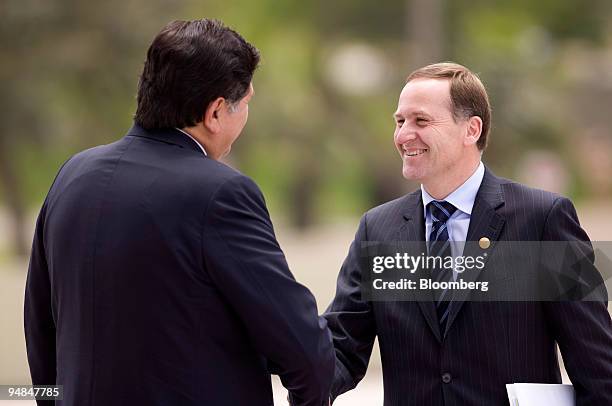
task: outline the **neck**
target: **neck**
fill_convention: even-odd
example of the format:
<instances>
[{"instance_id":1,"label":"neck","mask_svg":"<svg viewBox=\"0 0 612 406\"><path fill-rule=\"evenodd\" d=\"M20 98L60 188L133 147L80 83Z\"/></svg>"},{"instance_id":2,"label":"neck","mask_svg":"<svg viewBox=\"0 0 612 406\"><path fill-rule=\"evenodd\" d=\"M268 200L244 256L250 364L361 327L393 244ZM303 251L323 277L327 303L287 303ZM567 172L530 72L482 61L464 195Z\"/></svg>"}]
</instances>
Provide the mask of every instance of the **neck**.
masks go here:
<instances>
[{"instance_id":1,"label":"neck","mask_svg":"<svg viewBox=\"0 0 612 406\"><path fill-rule=\"evenodd\" d=\"M478 159L468 165L464 165L458 168L449 169L443 176L439 176L434 179L424 180L422 183L428 194L437 200L443 200L464 183L474 174L480 163L480 156L479 154Z\"/></svg>"}]
</instances>

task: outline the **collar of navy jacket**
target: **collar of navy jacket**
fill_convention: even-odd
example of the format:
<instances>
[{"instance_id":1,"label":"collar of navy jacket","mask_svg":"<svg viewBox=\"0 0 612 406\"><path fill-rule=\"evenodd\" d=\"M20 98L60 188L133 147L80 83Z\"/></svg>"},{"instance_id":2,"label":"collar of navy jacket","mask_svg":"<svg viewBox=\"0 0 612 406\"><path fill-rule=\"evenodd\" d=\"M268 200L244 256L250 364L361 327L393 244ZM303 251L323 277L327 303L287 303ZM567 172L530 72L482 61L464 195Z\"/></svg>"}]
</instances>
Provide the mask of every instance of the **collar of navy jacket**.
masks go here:
<instances>
[{"instance_id":1,"label":"collar of navy jacket","mask_svg":"<svg viewBox=\"0 0 612 406\"><path fill-rule=\"evenodd\" d=\"M190 149L206 157L207 156L196 142L176 128L170 128L147 130L136 124L134 124L125 136L133 136L147 138L184 148Z\"/></svg>"},{"instance_id":2,"label":"collar of navy jacket","mask_svg":"<svg viewBox=\"0 0 612 406\"><path fill-rule=\"evenodd\" d=\"M503 180L495 176L485 165L485 173L474 202L466 241L476 242L483 237L488 238L492 243L498 240L505 221L504 217L498 212L505 202L502 187ZM407 196L403 218L406 222L402 226L400 230L400 240L422 242L422 248L425 248L425 220L423 216L424 211L421 190L419 189ZM441 333L438 319L433 301L417 301L427 322L437 339L440 343L451 327L458 314L469 295L469 290L459 290L451 303L449 317L445 331ZM482 250L477 243L466 243L464 256L477 256L482 254ZM468 282L477 280L481 271L474 270L465 274L463 279Z\"/></svg>"}]
</instances>

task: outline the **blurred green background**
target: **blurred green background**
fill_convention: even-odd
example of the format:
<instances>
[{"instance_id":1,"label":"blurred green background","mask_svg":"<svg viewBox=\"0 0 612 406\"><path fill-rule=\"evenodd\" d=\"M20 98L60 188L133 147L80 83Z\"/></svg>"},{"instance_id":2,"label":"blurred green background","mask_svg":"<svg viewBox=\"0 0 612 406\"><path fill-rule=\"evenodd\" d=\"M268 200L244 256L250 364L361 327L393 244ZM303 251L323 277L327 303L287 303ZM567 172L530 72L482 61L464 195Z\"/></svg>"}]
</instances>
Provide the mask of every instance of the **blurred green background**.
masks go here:
<instances>
[{"instance_id":1,"label":"blurred green background","mask_svg":"<svg viewBox=\"0 0 612 406\"><path fill-rule=\"evenodd\" d=\"M227 162L255 179L263 191L296 275L315 290L323 309L333 294L334 280L360 214L372 206L397 197L417 186L401 178L401 162L392 144L393 114L405 76L413 69L432 62L451 60L464 64L479 74L487 87L493 104L493 130L483 161L499 175L571 196L592 239L609 239L612 177L612 2L604 0L381 0L374 2L347 0L323 1L109 0L102 2L74 0L0 0L0 54L0 281L15 277L14 300L4 297L5 309L20 309L23 282L34 217L61 163L80 150L119 139L129 129L135 109L136 86L149 43L162 26L174 19L219 18L260 49L263 61L254 79L256 94L250 106L250 120ZM4 354L15 345L21 355L23 344L1 343ZM21 315L7 316L5 323L14 323Z\"/></svg>"},{"instance_id":2,"label":"blurred green background","mask_svg":"<svg viewBox=\"0 0 612 406\"><path fill-rule=\"evenodd\" d=\"M16 225L11 228L12 249L25 254L29 243L24 233L28 210L39 206L60 164L77 151L119 138L129 128L135 108L136 85L149 43L162 26L172 19L218 18L237 30L260 49L264 60L254 79L256 92L248 125L230 158L232 164L259 182L272 211L300 230L340 216L356 216L369 207L395 197L414 187L401 179L400 164L392 145L393 122L391 118L405 77L414 68L434 61L455 60L478 72L488 88L494 110L492 140L483 160L501 175L517 178L582 199L609 197L612 192L612 139L610 132L612 89L612 3L608 1L557 0L529 1L440 0L328 1L177 1L147 0L88 2L73 0L3 0L0 4L1 61L0 124L0 203Z\"/></svg>"}]
</instances>

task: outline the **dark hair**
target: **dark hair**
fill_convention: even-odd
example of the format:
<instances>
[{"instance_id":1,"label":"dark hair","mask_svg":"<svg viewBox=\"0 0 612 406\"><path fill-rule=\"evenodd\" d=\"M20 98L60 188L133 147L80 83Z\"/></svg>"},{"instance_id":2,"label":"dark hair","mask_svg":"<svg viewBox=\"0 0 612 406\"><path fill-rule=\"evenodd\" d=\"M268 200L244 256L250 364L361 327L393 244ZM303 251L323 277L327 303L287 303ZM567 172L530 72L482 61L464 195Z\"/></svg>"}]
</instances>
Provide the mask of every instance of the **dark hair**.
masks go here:
<instances>
[{"instance_id":1,"label":"dark hair","mask_svg":"<svg viewBox=\"0 0 612 406\"><path fill-rule=\"evenodd\" d=\"M247 94L252 78L260 57L257 49L236 32L216 20L203 19L192 21L174 21L165 26L154 39L148 51L142 74L139 81L135 122L145 129L184 127L192 126L201 121L205 110L211 102L220 97L225 98L230 104L238 101Z\"/></svg>"},{"instance_id":2,"label":"dark hair","mask_svg":"<svg viewBox=\"0 0 612 406\"><path fill-rule=\"evenodd\" d=\"M459 64L451 62L446 62L429 65L416 70L407 77L406 82L413 80L422 78L433 79L446 79L450 81L450 89L451 109L455 118L468 118L474 116L480 117L483 123L481 135L476 145L482 152L486 147L491 124L491 109L487 93L485 88L478 76L467 68Z\"/></svg>"}]
</instances>

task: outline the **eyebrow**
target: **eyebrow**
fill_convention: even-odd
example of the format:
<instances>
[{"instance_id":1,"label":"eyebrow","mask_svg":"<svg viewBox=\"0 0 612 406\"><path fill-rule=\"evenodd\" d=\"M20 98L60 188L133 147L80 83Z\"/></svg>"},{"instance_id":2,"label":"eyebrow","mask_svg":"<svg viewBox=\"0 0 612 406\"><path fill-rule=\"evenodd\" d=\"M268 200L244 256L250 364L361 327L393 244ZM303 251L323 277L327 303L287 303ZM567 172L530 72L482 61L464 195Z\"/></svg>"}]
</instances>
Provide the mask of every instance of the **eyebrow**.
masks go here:
<instances>
[{"instance_id":1,"label":"eyebrow","mask_svg":"<svg viewBox=\"0 0 612 406\"><path fill-rule=\"evenodd\" d=\"M420 109L409 113L405 116L415 116L421 115L426 116L429 118L433 117L432 116L423 110ZM393 117L394 119L406 117L400 113L399 112L395 112L393 115Z\"/></svg>"}]
</instances>

